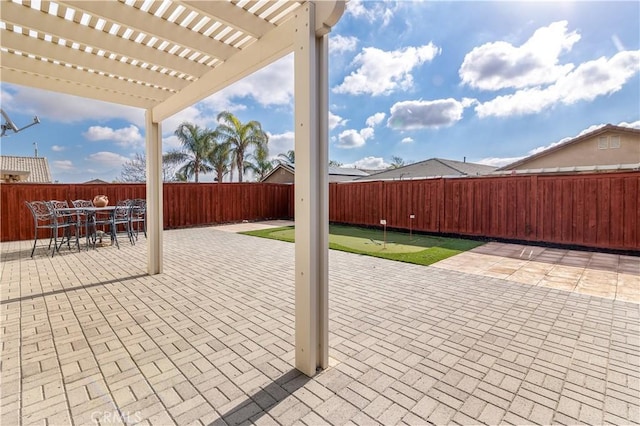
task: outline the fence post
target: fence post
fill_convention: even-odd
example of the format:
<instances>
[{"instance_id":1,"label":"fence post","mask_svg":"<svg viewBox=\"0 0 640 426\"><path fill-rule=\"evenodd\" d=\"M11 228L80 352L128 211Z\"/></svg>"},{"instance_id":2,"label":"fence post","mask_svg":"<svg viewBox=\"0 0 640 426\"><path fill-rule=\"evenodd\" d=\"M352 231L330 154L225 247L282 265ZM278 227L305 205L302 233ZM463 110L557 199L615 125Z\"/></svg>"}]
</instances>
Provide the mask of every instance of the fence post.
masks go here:
<instances>
[{"instance_id":1,"label":"fence post","mask_svg":"<svg viewBox=\"0 0 640 426\"><path fill-rule=\"evenodd\" d=\"M538 175L531 175L531 192L530 215L531 221L530 226L534 235L535 240L539 240L539 231L538 227L537 214L539 205L538 182Z\"/></svg>"},{"instance_id":2,"label":"fence post","mask_svg":"<svg viewBox=\"0 0 640 426\"><path fill-rule=\"evenodd\" d=\"M437 225L437 232L442 232L442 224L444 220L446 212L446 186L444 178L439 178L438 196L439 198L438 202Z\"/></svg>"}]
</instances>

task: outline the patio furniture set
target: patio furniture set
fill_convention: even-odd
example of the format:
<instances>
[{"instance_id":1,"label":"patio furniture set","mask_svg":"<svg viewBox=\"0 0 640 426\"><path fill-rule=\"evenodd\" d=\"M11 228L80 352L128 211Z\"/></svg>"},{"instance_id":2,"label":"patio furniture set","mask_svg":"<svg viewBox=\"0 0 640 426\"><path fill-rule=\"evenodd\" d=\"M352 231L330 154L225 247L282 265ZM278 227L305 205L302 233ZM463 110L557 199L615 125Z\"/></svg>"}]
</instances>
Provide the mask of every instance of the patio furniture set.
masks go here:
<instances>
[{"instance_id":1,"label":"patio furniture set","mask_svg":"<svg viewBox=\"0 0 640 426\"><path fill-rule=\"evenodd\" d=\"M109 235L111 241L119 250L118 233L124 231L133 246L141 230L146 238L146 199L131 199L119 201L114 206L96 206L92 200L80 200L71 200L71 207L66 200L33 201L25 202L32 214L34 222L34 242L31 254L33 258L41 230L47 230L49 235L48 249L53 257L65 243L70 250L72 242L81 251L80 240L84 237L86 249L97 247L97 242L102 240L102 236Z\"/></svg>"}]
</instances>

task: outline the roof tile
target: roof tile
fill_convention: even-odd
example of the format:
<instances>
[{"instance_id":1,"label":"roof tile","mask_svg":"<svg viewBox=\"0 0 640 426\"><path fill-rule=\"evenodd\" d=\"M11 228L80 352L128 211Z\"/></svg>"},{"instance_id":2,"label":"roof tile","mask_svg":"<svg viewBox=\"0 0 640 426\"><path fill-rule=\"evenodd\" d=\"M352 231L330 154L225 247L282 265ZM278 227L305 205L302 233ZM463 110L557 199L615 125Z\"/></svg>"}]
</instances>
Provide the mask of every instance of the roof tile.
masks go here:
<instances>
[{"instance_id":1,"label":"roof tile","mask_svg":"<svg viewBox=\"0 0 640 426\"><path fill-rule=\"evenodd\" d=\"M51 183L52 179L47 159L44 157L31 157L9 156L0 156L0 169L4 175L7 172L30 172L25 182L36 183Z\"/></svg>"}]
</instances>

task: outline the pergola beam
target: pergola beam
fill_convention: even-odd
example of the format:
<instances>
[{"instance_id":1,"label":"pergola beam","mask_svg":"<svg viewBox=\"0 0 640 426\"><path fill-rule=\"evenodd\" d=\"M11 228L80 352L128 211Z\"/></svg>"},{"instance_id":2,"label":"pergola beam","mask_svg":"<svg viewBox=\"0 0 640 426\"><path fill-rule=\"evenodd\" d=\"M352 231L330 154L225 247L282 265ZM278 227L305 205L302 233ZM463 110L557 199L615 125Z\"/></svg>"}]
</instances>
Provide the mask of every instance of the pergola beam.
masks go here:
<instances>
[{"instance_id":1,"label":"pergola beam","mask_svg":"<svg viewBox=\"0 0 640 426\"><path fill-rule=\"evenodd\" d=\"M12 69L4 66L4 63L0 73L3 82L15 84L23 86L58 92L80 97L141 108L150 108L155 104L151 99L136 98L124 93L109 91L102 88L84 86L71 81L53 78L43 75L30 73L29 71Z\"/></svg>"},{"instance_id":2,"label":"pergola beam","mask_svg":"<svg viewBox=\"0 0 640 426\"><path fill-rule=\"evenodd\" d=\"M28 71L36 74L43 75L56 79L70 81L86 81L85 86L126 94L132 97L147 99L155 103L165 99L170 92L163 90L123 80L94 73L90 74L86 71L74 68L24 56L5 52L0 52L0 61L4 67L11 68L17 70ZM86 78L88 73L91 78Z\"/></svg>"}]
</instances>

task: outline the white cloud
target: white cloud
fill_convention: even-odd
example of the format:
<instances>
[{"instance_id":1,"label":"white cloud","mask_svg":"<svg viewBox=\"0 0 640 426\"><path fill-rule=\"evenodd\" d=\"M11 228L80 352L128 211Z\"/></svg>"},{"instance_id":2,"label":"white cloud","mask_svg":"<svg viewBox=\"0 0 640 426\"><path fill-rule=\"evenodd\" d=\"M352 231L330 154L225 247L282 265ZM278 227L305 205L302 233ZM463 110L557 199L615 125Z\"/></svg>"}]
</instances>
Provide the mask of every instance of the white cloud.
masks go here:
<instances>
[{"instance_id":1,"label":"white cloud","mask_svg":"<svg viewBox=\"0 0 640 426\"><path fill-rule=\"evenodd\" d=\"M551 143L551 144L545 146L541 146L530 150L527 154L527 156L533 155L551 148L555 146L559 145L573 138L566 138L559 141Z\"/></svg>"},{"instance_id":2,"label":"white cloud","mask_svg":"<svg viewBox=\"0 0 640 426\"><path fill-rule=\"evenodd\" d=\"M348 120L343 118L342 117L332 113L333 112L329 111L328 118L329 126L329 130L332 130L339 126L343 126L347 124Z\"/></svg>"},{"instance_id":3,"label":"white cloud","mask_svg":"<svg viewBox=\"0 0 640 426\"><path fill-rule=\"evenodd\" d=\"M485 158L475 161L475 163L482 164L495 167L502 167L524 158L526 158L523 156L519 157L489 157Z\"/></svg>"},{"instance_id":4,"label":"white cloud","mask_svg":"<svg viewBox=\"0 0 640 426\"><path fill-rule=\"evenodd\" d=\"M617 125L619 126L632 128L636 129L640 129L640 120L633 122L630 123L626 122L621 122Z\"/></svg>"},{"instance_id":5,"label":"white cloud","mask_svg":"<svg viewBox=\"0 0 640 426\"><path fill-rule=\"evenodd\" d=\"M54 145L51 147L52 151L57 152L65 151L66 147L58 145Z\"/></svg>"},{"instance_id":6,"label":"white cloud","mask_svg":"<svg viewBox=\"0 0 640 426\"><path fill-rule=\"evenodd\" d=\"M369 94L374 96L383 95L388 95L399 90L405 91L413 87L413 77L411 73L414 68L432 59L440 53L441 49L431 43L418 47L410 47L393 51L386 51L373 47L364 48L354 59L352 64L359 68L346 77L342 83L332 89L334 93L355 94Z\"/></svg>"},{"instance_id":7,"label":"white cloud","mask_svg":"<svg viewBox=\"0 0 640 426\"><path fill-rule=\"evenodd\" d=\"M410 137L406 137L401 140L401 143L406 144L415 142L414 141L414 139Z\"/></svg>"},{"instance_id":8,"label":"white cloud","mask_svg":"<svg viewBox=\"0 0 640 426\"><path fill-rule=\"evenodd\" d=\"M356 148L364 146L367 140L373 138L375 134L374 128L369 126L358 131L354 129L349 129L345 130L338 135L336 146L339 148L346 148L344 149ZM374 124L384 119L384 113L378 113L367 119L367 125ZM379 114L382 114L382 117L375 117Z\"/></svg>"},{"instance_id":9,"label":"white cloud","mask_svg":"<svg viewBox=\"0 0 640 426\"><path fill-rule=\"evenodd\" d=\"M91 163L102 166L101 168L113 168L120 167L126 162L130 160L129 158L120 155L116 153L103 151L88 155L86 160Z\"/></svg>"},{"instance_id":10,"label":"white cloud","mask_svg":"<svg viewBox=\"0 0 640 426\"><path fill-rule=\"evenodd\" d=\"M573 64L558 65L559 57L562 53L570 50L575 43L580 40L580 35L575 32L567 32L567 21L560 21L536 30L532 37L521 46L517 47L503 41L485 44L475 48L466 55L459 71L462 82L474 88L485 90L497 90L505 88L525 88L554 82L572 70Z\"/></svg>"},{"instance_id":11,"label":"white cloud","mask_svg":"<svg viewBox=\"0 0 640 426\"><path fill-rule=\"evenodd\" d=\"M215 123L215 115L212 113L207 115L194 106L190 106L168 118L162 121L162 131L163 135L169 135L173 134L180 124L184 122L187 122L195 124L201 127L206 127L211 123ZM145 127L144 123L138 127Z\"/></svg>"},{"instance_id":12,"label":"white cloud","mask_svg":"<svg viewBox=\"0 0 640 426\"><path fill-rule=\"evenodd\" d=\"M473 103L469 100L458 101L454 99L440 99L442 100L426 101L419 100L413 101L404 101L394 104L391 108L391 113L386 126L396 129L405 130L428 128L437 128L449 126L462 119L464 108Z\"/></svg>"},{"instance_id":13,"label":"white cloud","mask_svg":"<svg viewBox=\"0 0 640 426\"><path fill-rule=\"evenodd\" d=\"M268 144L270 157L274 158L282 153L286 153L290 150L294 150L295 140L295 133L291 131L280 134L272 134L268 133L269 138L269 142Z\"/></svg>"},{"instance_id":14,"label":"white cloud","mask_svg":"<svg viewBox=\"0 0 640 426\"><path fill-rule=\"evenodd\" d=\"M180 150L183 146L181 141L178 138L178 137L173 134L172 135L165 137L162 138L162 149L164 153L174 150Z\"/></svg>"},{"instance_id":15,"label":"white cloud","mask_svg":"<svg viewBox=\"0 0 640 426\"><path fill-rule=\"evenodd\" d=\"M54 169L59 170L72 170L75 168L71 160L55 160L57 161L52 161L52 165Z\"/></svg>"},{"instance_id":16,"label":"white cloud","mask_svg":"<svg viewBox=\"0 0 640 426\"><path fill-rule=\"evenodd\" d=\"M365 124L369 127L374 127L379 124L383 121L386 115L386 114L382 112L379 112L367 118Z\"/></svg>"},{"instance_id":17,"label":"white cloud","mask_svg":"<svg viewBox=\"0 0 640 426\"><path fill-rule=\"evenodd\" d=\"M374 135L374 129L370 127L366 127L362 129L361 129L359 133L363 137L365 141L372 138Z\"/></svg>"},{"instance_id":18,"label":"white cloud","mask_svg":"<svg viewBox=\"0 0 640 426\"><path fill-rule=\"evenodd\" d=\"M365 139L357 130L349 129L339 133L337 147L347 149L360 147L365 145Z\"/></svg>"},{"instance_id":19,"label":"white cloud","mask_svg":"<svg viewBox=\"0 0 640 426\"><path fill-rule=\"evenodd\" d=\"M339 53L346 52L355 51L357 45L358 39L353 36L331 35L329 38L329 48L330 52L335 53Z\"/></svg>"},{"instance_id":20,"label":"white cloud","mask_svg":"<svg viewBox=\"0 0 640 426\"><path fill-rule=\"evenodd\" d=\"M103 140L114 141L118 145L124 147L139 147L143 145L144 139L140 133L139 129L134 124L127 127L119 129L113 129L109 127L97 126L91 126L83 135L85 138L91 141L105 141Z\"/></svg>"},{"instance_id":21,"label":"white cloud","mask_svg":"<svg viewBox=\"0 0 640 426\"><path fill-rule=\"evenodd\" d=\"M393 17L393 11L389 8L385 2L371 1L365 2L361 0L351 0L347 2L346 13L351 15L357 18L361 18L365 19L371 23L378 21L382 21L381 26L386 26Z\"/></svg>"},{"instance_id":22,"label":"white cloud","mask_svg":"<svg viewBox=\"0 0 640 426\"><path fill-rule=\"evenodd\" d=\"M605 58L601 58L581 64L573 71L557 80L557 82L547 87L539 87L524 89L509 95L500 96L479 105L475 109L479 117L495 116L502 117L506 116L532 114L537 113L559 104L571 105L580 101L591 101L597 97L607 95L619 91L625 83L640 72L640 51L627 51L618 53L608 60Z\"/></svg>"},{"instance_id":23,"label":"white cloud","mask_svg":"<svg viewBox=\"0 0 640 426\"><path fill-rule=\"evenodd\" d=\"M389 168L390 164L384 162L384 158L378 157L368 156L349 164L345 164L341 167L352 168L366 169L373 170Z\"/></svg>"},{"instance_id":24,"label":"white cloud","mask_svg":"<svg viewBox=\"0 0 640 426\"><path fill-rule=\"evenodd\" d=\"M253 99L262 106L281 105L293 105L294 80L293 75L294 71L293 54L289 54L281 59L250 75L202 101L202 103L218 113L225 110L233 112L246 109L246 106L235 101L249 98Z\"/></svg>"}]
</instances>

